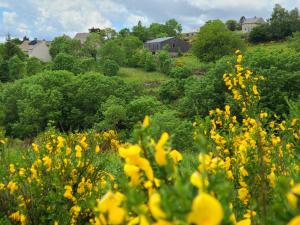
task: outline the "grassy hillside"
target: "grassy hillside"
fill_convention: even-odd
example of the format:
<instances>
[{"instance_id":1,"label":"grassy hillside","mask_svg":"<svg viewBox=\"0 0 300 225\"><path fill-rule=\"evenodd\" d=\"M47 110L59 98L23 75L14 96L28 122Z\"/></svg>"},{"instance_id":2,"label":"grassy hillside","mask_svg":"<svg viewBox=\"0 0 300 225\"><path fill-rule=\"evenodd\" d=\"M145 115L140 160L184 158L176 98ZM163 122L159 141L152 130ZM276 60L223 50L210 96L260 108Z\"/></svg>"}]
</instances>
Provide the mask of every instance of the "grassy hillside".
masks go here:
<instances>
[{"instance_id":1,"label":"grassy hillside","mask_svg":"<svg viewBox=\"0 0 300 225\"><path fill-rule=\"evenodd\" d=\"M170 79L168 76L159 72L146 72L145 70L137 68L134 68L122 67L119 72L118 74L120 78L127 82L138 82L143 84L148 83L155 82L159 82L164 81Z\"/></svg>"}]
</instances>

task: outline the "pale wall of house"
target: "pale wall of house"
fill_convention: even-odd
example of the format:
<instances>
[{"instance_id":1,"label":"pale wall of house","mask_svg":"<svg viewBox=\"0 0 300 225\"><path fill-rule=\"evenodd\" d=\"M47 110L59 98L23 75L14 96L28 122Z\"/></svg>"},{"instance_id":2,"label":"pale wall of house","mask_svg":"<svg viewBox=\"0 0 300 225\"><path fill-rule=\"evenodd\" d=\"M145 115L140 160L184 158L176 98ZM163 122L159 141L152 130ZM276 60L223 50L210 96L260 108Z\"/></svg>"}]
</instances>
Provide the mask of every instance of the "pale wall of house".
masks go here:
<instances>
[{"instance_id":1,"label":"pale wall of house","mask_svg":"<svg viewBox=\"0 0 300 225\"><path fill-rule=\"evenodd\" d=\"M250 33L253 29L253 28L258 26L259 25L254 23L252 24L243 24L242 27L242 31L245 33Z\"/></svg>"},{"instance_id":2,"label":"pale wall of house","mask_svg":"<svg viewBox=\"0 0 300 225\"><path fill-rule=\"evenodd\" d=\"M33 50L28 53L29 56L31 57L35 57L41 60L42 61L47 62L51 61L51 57L50 55L49 48L46 44L45 42L38 44L38 46L36 46Z\"/></svg>"}]
</instances>

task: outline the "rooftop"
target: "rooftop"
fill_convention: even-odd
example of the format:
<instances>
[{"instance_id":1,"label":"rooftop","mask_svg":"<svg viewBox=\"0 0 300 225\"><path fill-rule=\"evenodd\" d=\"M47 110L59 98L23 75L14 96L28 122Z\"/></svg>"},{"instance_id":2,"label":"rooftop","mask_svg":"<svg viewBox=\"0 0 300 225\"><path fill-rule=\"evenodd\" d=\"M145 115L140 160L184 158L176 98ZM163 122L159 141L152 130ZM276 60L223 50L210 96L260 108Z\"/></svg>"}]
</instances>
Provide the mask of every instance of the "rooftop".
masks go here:
<instances>
[{"instance_id":1,"label":"rooftop","mask_svg":"<svg viewBox=\"0 0 300 225\"><path fill-rule=\"evenodd\" d=\"M256 16L252 18L246 18L244 22L244 24L248 24L259 23L260 24L265 23L264 19L261 17L256 17Z\"/></svg>"},{"instance_id":2,"label":"rooftop","mask_svg":"<svg viewBox=\"0 0 300 225\"><path fill-rule=\"evenodd\" d=\"M164 38L159 38L147 41L146 43L157 43L162 42L173 38L175 37L162 37Z\"/></svg>"}]
</instances>

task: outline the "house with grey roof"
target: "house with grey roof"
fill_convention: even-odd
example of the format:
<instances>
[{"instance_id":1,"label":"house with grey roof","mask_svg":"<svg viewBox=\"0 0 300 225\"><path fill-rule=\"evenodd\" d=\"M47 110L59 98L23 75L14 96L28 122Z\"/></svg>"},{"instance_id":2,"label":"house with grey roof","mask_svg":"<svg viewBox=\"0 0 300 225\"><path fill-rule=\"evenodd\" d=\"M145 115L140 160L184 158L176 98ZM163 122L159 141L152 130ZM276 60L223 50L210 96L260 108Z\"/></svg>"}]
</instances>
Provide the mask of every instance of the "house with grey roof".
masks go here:
<instances>
[{"instance_id":1,"label":"house with grey roof","mask_svg":"<svg viewBox=\"0 0 300 225\"><path fill-rule=\"evenodd\" d=\"M169 51L171 53L169 54L176 55L179 51L183 53L184 53L188 51L190 47L190 45L188 42L175 37L166 37L162 38L158 38L153 40L148 41L145 43L145 47L147 48L154 54L158 51L165 49Z\"/></svg>"},{"instance_id":2,"label":"house with grey roof","mask_svg":"<svg viewBox=\"0 0 300 225\"><path fill-rule=\"evenodd\" d=\"M27 40L23 41L19 46L22 51L27 54L28 54L29 57L35 57L39 59L44 62L48 62L51 61L51 57L50 53L49 48L50 43L44 40L38 40L36 39L31 41Z\"/></svg>"},{"instance_id":3,"label":"house with grey roof","mask_svg":"<svg viewBox=\"0 0 300 225\"><path fill-rule=\"evenodd\" d=\"M245 18L245 19L242 25L242 31L245 33L250 33L253 29L253 28L263 24L266 23L262 17L256 17L256 16L252 18Z\"/></svg>"},{"instance_id":4,"label":"house with grey roof","mask_svg":"<svg viewBox=\"0 0 300 225\"><path fill-rule=\"evenodd\" d=\"M74 37L73 39L78 40L79 40L81 44L84 44L86 42L87 38L89 35L89 33L77 33Z\"/></svg>"}]
</instances>

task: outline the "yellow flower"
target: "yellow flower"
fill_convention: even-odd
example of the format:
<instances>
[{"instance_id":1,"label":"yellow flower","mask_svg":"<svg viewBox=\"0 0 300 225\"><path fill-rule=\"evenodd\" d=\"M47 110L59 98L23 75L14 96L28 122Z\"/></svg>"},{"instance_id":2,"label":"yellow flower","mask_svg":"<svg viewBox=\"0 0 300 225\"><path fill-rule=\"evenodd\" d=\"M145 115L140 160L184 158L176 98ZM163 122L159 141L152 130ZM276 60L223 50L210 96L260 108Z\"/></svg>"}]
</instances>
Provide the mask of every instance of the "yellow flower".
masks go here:
<instances>
[{"instance_id":1,"label":"yellow flower","mask_svg":"<svg viewBox=\"0 0 300 225\"><path fill-rule=\"evenodd\" d=\"M125 164L124 166L124 170L125 174L131 178L131 185L134 186L138 185L139 183L139 171L140 169L136 166L128 164Z\"/></svg>"},{"instance_id":2,"label":"yellow flower","mask_svg":"<svg viewBox=\"0 0 300 225\"><path fill-rule=\"evenodd\" d=\"M9 166L9 170L11 174L14 174L16 171L15 165L14 164L10 164Z\"/></svg>"},{"instance_id":3,"label":"yellow flower","mask_svg":"<svg viewBox=\"0 0 300 225\"><path fill-rule=\"evenodd\" d=\"M299 225L300 223L300 215L295 217L286 225Z\"/></svg>"},{"instance_id":4,"label":"yellow flower","mask_svg":"<svg viewBox=\"0 0 300 225\"><path fill-rule=\"evenodd\" d=\"M253 85L252 90L255 95L258 95L259 94L257 90L257 86L255 85Z\"/></svg>"},{"instance_id":5,"label":"yellow flower","mask_svg":"<svg viewBox=\"0 0 300 225\"><path fill-rule=\"evenodd\" d=\"M68 199L73 200L71 201L75 200L75 197L73 195L73 191L71 186L69 185L67 185L63 188L67 191L65 191L63 196Z\"/></svg>"},{"instance_id":6,"label":"yellow flower","mask_svg":"<svg viewBox=\"0 0 300 225\"><path fill-rule=\"evenodd\" d=\"M39 152L38 145L34 143L32 143L32 147L35 152L38 153Z\"/></svg>"},{"instance_id":7,"label":"yellow flower","mask_svg":"<svg viewBox=\"0 0 300 225\"><path fill-rule=\"evenodd\" d=\"M174 162L177 163L180 161L182 161L183 157L182 157L181 153L176 150L173 150L169 153Z\"/></svg>"},{"instance_id":8,"label":"yellow flower","mask_svg":"<svg viewBox=\"0 0 300 225\"><path fill-rule=\"evenodd\" d=\"M155 146L155 151L156 149L155 155L155 159L157 163L159 166L163 166L166 165L167 161L166 160L166 154L164 148L165 143L166 143L169 138L169 137L168 133L164 132L161 136L160 140L158 142Z\"/></svg>"},{"instance_id":9,"label":"yellow flower","mask_svg":"<svg viewBox=\"0 0 300 225\"><path fill-rule=\"evenodd\" d=\"M2 183L0 183L0 190L4 190L5 189L5 185Z\"/></svg>"},{"instance_id":10,"label":"yellow flower","mask_svg":"<svg viewBox=\"0 0 300 225\"><path fill-rule=\"evenodd\" d=\"M100 145L96 145L95 150L96 153L99 153L101 150L99 146Z\"/></svg>"},{"instance_id":11,"label":"yellow flower","mask_svg":"<svg viewBox=\"0 0 300 225\"><path fill-rule=\"evenodd\" d=\"M245 219L243 220L242 220L236 223L236 225L251 225L251 220L249 219Z\"/></svg>"},{"instance_id":12,"label":"yellow flower","mask_svg":"<svg viewBox=\"0 0 300 225\"><path fill-rule=\"evenodd\" d=\"M150 119L148 115L146 115L143 121L143 126L142 124L143 128L147 128L150 124Z\"/></svg>"},{"instance_id":13,"label":"yellow flower","mask_svg":"<svg viewBox=\"0 0 300 225\"><path fill-rule=\"evenodd\" d=\"M151 212L151 213L156 220L163 219L167 216L165 214L160 207L160 200L161 202L160 196L157 192L153 193L150 197L149 202L149 208Z\"/></svg>"},{"instance_id":14,"label":"yellow flower","mask_svg":"<svg viewBox=\"0 0 300 225\"><path fill-rule=\"evenodd\" d=\"M109 214L108 221L109 219L109 224L116 225L122 224L124 220L125 216L125 210L123 208L117 207L113 207L109 210Z\"/></svg>"},{"instance_id":15,"label":"yellow flower","mask_svg":"<svg viewBox=\"0 0 300 225\"><path fill-rule=\"evenodd\" d=\"M72 151L73 150L69 147L67 147L66 150L66 155L70 155Z\"/></svg>"},{"instance_id":16,"label":"yellow flower","mask_svg":"<svg viewBox=\"0 0 300 225\"><path fill-rule=\"evenodd\" d=\"M205 193L201 193L193 200L192 207L192 211L188 216L188 222L191 223L198 225L216 225L220 224L224 216L222 207L219 201L210 195Z\"/></svg>"},{"instance_id":17,"label":"yellow flower","mask_svg":"<svg viewBox=\"0 0 300 225\"><path fill-rule=\"evenodd\" d=\"M75 156L76 158L80 158L82 155L82 149L80 145L76 145L75 148L76 152Z\"/></svg>"},{"instance_id":18,"label":"yellow flower","mask_svg":"<svg viewBox=\"0 0 300 225\"><path fill-rule=\"evenodd\" d=\"M52 160L51 161L50 157L46 156L42 159L44 166L46 166L49 170L51 168Z\"/></svg>"},{"instance_id":19,"label":"yellow flower","mask_svg":"<svg viewBox=\"0 0 300 225\"><path fill-rule=\"evenodd\" d=\"M241 201L244 202L245 205L248 201L247 196L248 198L248 193L249 193L247 188L245 187L241 187L243 188L238 189L238 196Z\"/></svg>"},{"instance_id":20,"label":"yellow flower","mask_svg":"<svg viewBox=\"0 0 300 225\"><path fill-rule=\"evenodd\" d=\"M25 175L26 170L24 168L20 168L19 171L19 176L21 176L21 177Z\"/></svg>"},{"instance_id":21,"label":"yellow flower","mask_svg":"<svg viewBox=\"0 0 300 225\"><path fill-rule=\"evenodd\" d=\"M7 189L11 191L10 192L11 194L17 190L18 190L18 186L17 183L16 183L12 181L10 181L7 185Z\"/></svg>"}]
</instances>

